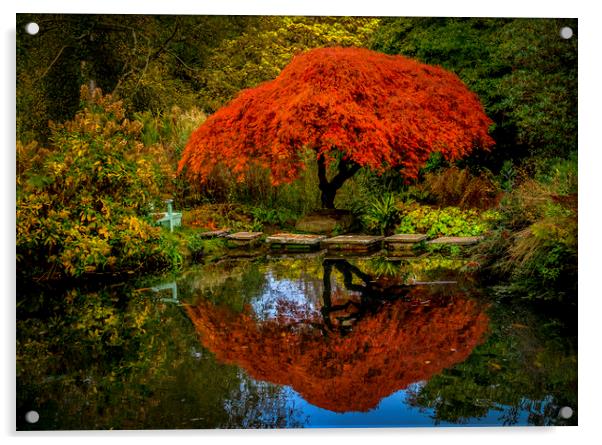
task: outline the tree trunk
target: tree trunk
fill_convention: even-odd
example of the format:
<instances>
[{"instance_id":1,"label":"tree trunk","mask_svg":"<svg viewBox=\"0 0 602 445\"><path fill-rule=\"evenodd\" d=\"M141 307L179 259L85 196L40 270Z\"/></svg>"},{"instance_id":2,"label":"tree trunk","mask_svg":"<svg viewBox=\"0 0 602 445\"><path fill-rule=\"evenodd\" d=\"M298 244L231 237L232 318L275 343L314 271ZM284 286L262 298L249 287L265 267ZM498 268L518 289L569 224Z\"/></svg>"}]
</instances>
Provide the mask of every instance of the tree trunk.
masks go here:
<instances>
[{"instance_id":1,"label":"tree trunk","mask_svg":"<svg viewBox=\"0 0 602 445\"><path fill-rule=\"evenodd\" d=\"M323 208L328 209L335 209L334 202L337 190L343 185L344 181L351 177L359 170L360 166L352 161L341 160L339 163L339 169L337 174L333 177L331 181L328 181L326 169L325 157L321 156L318 159L318 166L319 188L321 191L321 200Z\"/></svg>"}]
</instances>

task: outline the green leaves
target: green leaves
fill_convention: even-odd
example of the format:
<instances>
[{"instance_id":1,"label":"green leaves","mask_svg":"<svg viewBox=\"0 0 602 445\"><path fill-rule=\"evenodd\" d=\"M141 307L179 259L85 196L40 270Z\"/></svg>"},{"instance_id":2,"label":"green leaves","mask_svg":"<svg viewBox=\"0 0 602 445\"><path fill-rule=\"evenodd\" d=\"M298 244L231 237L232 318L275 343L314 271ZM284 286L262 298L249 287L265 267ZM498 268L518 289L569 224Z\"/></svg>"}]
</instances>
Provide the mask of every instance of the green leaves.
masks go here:
<instances>
[{"instance_id":1,"label":"green leaves","mask_svg":"<svg viewBox=\"0 0 602 445\"><path fill-rule=\"evenodd\" d=\"M406 211L395 231L397 233L423 233L432 238L440 236L476 236L481 235L490 230L499 219L500 215L497 211L491 210L479 213L475 210L462 210L456 207L446 207L441 209L424 206L415 205Z\"/></svg>"},{"instance_id":2,"label":"green leaves","mask_svg":"<svg viewBox=\"0 0 602 445\"><path fill-rule=\"evenodd\" d=\"M264 16L247 18L243 32L232 38L223 40L210 57L206 68L202 73L206 86L201 91L204 107L209 111L213 111L224 105L240 91L276 77L291 60L294 55L306 49L328 46L365 46L380 23L380 19L359 17L287 17Z\"/></svg>"},{"instance_id":3,"label":"green leaves","mask_svg":"<svg viewBox=\"0 0 602 445\"><path fill-rule=\"evenodd\" d=\"M577 35L567 40L560 38L559 31L563 26L569 26L577 33L577 22L573 19L493 19L471 18L396 18L385 20L375 35L372 48L383 52L413 57L430 64L438 64L454 72L481 98L487 113L496 122L492 134L497 143L494 155L500 165L504 159L537 155L556 156L576 149L577 133Z\"/></svg>"},{"instance_id":4,"label":"green leaves","mask_svg":"<svg viewBox=\"0 0 602 445\"><path fill-rule=\"evenodd\" d=\"M396 205L394 194L388 193L370 203L363 216L363 221L365 226L370 230L375 230L382 235L389 234L399 217L399 211Z\"/></svg>"}]
</instances>

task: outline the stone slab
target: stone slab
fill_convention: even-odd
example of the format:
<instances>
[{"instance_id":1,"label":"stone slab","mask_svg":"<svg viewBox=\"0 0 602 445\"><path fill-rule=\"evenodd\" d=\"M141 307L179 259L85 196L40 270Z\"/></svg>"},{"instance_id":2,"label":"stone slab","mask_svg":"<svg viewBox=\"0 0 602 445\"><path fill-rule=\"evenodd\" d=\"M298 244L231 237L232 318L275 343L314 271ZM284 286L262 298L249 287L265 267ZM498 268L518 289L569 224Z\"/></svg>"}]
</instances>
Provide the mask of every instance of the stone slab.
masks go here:
<instances>
[{"instance_id":1,"label":"stone slab","mask_svg":"<svg viewBox=\"0 0 602 445\"><path fill-rule=\"evenodd\" d=\"M260 238L263 234L263 232L237 232L237 233L226 235L227 245L229 248L236 247L243 247L247 248L249 247L256 246L259 242Z\"/></svg>"},{"instance_id":2,"label":"stone slab","mask_svg":"<svg viewBox=\"0 0 602 445\"><path fill-rule=\"evenodd\" d=\"M321 241L327 238L325 235L301 234L281 233L277 233L266 238L266 242L271 244L290 245L296 245L319 246L320 242Z\"/></svg>"},{"instance_id":3,"label":"stone slab","mask_svg":"<svg viewBox=\"0 0 602 445\"><path fill-rule=\"evenodd\" d=\"M381 242L385 238L382 236L358 235L340 235L330 238L328 238L322 241L322 244L328 246L346 245L353 246L353 245L360 246L370 246L375 245Z\"/></svg>"},{"instance_id":4,"label":"stone slab","mask_svg":"<svg viewBox=\"0 0 602 445\"><path fill-rule=\"evenodd\" d=\"M385 238L385 243L398 244L411 244L418 243L427 239L427 235L421 234L396 234Z\"/></svg>"},{"instance_id":5,"label":"stone slab","mask_svg":"<svg viewBox=\"0 0 602 445\"><path fill-rule=\"evenodd\" d=\"M485 238L482 236L470 236L468 237L441 237L427 242L427 244L437 245L437 244L460 245L470 245L475 244Z\"/></svg>"},{"instance_id":6,"label":"stone slab","mask_svg":"<svg viewBox=\"0 0 602 445\"><path fill-rule=\"evenodd\" d=\"M263 235L263 232L239 232L231 234L230 234L226 236L229 240L238 241L251 241L255 240L259 238Z\"/></svg>"},{"instance_id":7,"label":"stone slab","mask_svg":"<svg viewBox=\"0 0 602 445\"><path fill-rule=\"evenodd\" d=\"M322 248L326 248L330 252L336 251L346 253L344 254L361 253L368 253L376 250L380 250L382 241L385 238L381 236L355 235L340 235L335 237L326 239L321 242Z\"/></svg>"}]
</instances>

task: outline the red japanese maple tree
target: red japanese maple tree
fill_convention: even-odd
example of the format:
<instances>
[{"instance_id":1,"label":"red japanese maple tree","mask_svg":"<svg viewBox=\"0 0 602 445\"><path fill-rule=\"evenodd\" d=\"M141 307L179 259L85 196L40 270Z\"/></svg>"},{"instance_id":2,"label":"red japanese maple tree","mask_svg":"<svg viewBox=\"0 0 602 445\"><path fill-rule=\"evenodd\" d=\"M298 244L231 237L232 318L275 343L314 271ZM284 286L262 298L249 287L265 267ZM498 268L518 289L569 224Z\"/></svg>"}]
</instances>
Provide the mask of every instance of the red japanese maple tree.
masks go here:
<instances>
[{"instance_id":1,"label":"red japanese maple tree","mask_svg":"<svg viewBox=\"0 0 602 445\"><path fill-rule=\"evenodd\" d=\"M289 182L297 178L304 165L300 156L301 151L308 148L316 152L323 207L334 208L335 191L362 166L380 172L395 167L407 178L414 178L433 152L440 152L448 161L464 157L476 148L488 149L494 142L487 132L492 121L487 117L477 96L469 90L456 75L437 66L431 66L400 56L390 56L365 49L332 47L311 50L296 56L275 79L243 91L233 100L214 114L193 133L184 151L179 167L190 179L203 181L218 163L222 163L242 179L250 164L254 163L270 169L273 184ZM331 164L338 170L330 180L327 173Z\"/></svg>"}]
</instances>

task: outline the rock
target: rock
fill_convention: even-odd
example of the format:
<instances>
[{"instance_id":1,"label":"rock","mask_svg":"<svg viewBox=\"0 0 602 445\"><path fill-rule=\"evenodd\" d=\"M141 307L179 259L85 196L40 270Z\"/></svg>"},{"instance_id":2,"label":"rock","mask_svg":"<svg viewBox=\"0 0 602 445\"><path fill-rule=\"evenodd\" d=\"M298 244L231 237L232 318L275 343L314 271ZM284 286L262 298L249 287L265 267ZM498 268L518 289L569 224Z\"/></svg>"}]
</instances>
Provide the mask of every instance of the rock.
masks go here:
<instances>
[{"instance_id":1,"label":"rock","mask_svg":"<svg viewBox=\"0 0 602 445\"><path fill-rule=\"evenodd\" d=\"M354 222L354 218L351 212L343 210L321 210L323 211L314 212L305 216L298 221L295 227L298 231L321 234L345 233L350 230Z\"/></svg>"},{"instance_id":2,"label":"rock","mask_svg":"<svg viewBox=\"0 0 602 445\"><path fill-rule=\"evenodd\" d=\"M238 232L226 236L226 238L230 247L234 247L251 246L255 245L263 234L263 232Z\"/></svg>"},{"instance_id":3,"label":"rock","mask_svg":"<svg viewBox=\"0 0 602 445\"><path fill-rule=\"evenodd\" d=\"M272 249L294 251L302 251L319 249L321 241L327 237L325 235L305 234L277 233L266 238L266 241Z\"/></svg>"}]
</instances>

